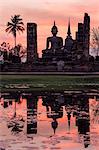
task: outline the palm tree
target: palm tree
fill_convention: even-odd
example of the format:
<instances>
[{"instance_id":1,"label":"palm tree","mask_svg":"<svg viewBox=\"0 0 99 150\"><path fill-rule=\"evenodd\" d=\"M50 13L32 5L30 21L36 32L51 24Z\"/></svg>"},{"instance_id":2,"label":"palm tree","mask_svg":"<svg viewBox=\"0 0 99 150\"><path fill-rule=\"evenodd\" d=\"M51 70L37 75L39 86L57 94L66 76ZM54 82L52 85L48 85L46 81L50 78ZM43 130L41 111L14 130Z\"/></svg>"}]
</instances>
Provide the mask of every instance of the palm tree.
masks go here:
<instances>
[{"instance_id":1,"label":"palm tree","mask_svg":"<svg viewBox=\"0 0 99 150\"><path fill-rule=\"evenodd\" d=\"M6 32L11 33L13 34L15 41L15 47L16 45L16 36L17 30L20 34L20 30L22 33L25 29L24 28L24 23L22 21L22 17L21 19L20 15L13 15L15 16L11 16L11 22L9 22L7 23L7 27Z\"/></svg>"}]
</instances>

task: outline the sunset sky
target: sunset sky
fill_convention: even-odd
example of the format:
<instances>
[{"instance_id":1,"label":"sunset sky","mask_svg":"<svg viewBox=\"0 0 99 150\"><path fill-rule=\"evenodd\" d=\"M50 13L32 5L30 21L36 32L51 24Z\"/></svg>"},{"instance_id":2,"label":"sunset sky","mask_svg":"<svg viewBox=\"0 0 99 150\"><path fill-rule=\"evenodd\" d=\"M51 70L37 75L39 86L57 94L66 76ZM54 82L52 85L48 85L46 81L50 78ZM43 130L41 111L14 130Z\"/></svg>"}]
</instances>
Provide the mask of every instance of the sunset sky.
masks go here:
<instances>
[{"instance_id":1,"label":"sunset sky","mask_svg":"<svg viewBox=\"0 0 99 150\"><path fill-rule=\"evenodd\" d=\"M59 33L57 34L61 36L65 39L66 36L68 21L69 16L71 21L71 25L72 35L74 39L75 37L75 32L77 29L77 24L78 22L82 22L83 20L84 13L86 12L90 15L91 19L91 28L99 26L99 0L0 0L0 15L1 13L0 20L0 43L2 43L4 41L11 43L11 45L14 45L14 40L12 35L5 32L7 21L11 21L10 20L11 15L20 14L23 19L24 24L26 29L26 23L29 22L36 22L38 25L38 50L41 55L42 48L43 49L45 49L46 43L46 37L50 36L51 35L50 31L53 24L54 19L55 20L58 27ZM24 34L18 35L17 38L17 43L21 43L22 45L26 46L26 30L25 30Z\"/></svg>"}]
</instances>

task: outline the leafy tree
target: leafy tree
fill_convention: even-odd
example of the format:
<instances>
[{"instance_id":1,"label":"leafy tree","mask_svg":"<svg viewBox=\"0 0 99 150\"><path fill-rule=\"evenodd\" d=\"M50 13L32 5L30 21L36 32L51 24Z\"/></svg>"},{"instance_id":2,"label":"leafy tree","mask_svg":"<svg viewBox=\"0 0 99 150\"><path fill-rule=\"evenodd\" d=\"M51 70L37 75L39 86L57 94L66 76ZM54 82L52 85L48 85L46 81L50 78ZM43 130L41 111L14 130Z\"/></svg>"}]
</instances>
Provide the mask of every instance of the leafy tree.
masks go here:
<instances>
[{"instance_id":1,"label":"leafy tree","mask_svg":"<svg viewBox=\"0 0 99 150\"><path fill-rule=\"evenodd\" d=\"M24 31L25 30L24 27L24 23L22 21L22 17L21 19L20 15L13 15L15 16L11 16L11 22L8 22L7 25L6 32L11 33L13 34L15 41L15 47L16 45L16 37L18 31L19 33Z\"/></svg>"},{"instance_id":2,"label":"leafy tree","mask_svg":"<svg viewBox=\"0 0 99 150\"><path fill-rule=\"evenodd\" d=\"M99 27L97 28L93 28L92 31L92 47L94 51L95 53L96 51L96 56L99 56Z\"/></svg>"}]
</instances>

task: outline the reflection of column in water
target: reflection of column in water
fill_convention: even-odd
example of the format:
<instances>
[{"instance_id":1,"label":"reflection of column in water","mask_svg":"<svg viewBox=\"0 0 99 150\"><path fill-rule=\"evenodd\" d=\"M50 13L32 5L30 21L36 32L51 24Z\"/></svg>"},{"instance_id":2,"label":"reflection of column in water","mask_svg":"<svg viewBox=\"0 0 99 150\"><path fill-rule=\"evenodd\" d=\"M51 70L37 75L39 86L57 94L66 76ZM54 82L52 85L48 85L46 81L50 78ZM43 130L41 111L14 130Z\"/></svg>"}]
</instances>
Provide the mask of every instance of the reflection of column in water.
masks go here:
<instances>
[{"instance_id":1,"label":"reflection of column in water","mask_svg":"<svg viewBox=\"0 0 99 150\"><path fill-rule=\"evenodd\" d=\"M84 143L84 147L87 148L90 143L90 133L89 135L90 129L90 123L89 108L89 100L88 96L84 95L81 95L77 97L78 103L78 107L79 109L77 113L77 120L76 120L78 128L78 131L80 135L83 135Z\"/></svg>"},{"instance_id":2,"label":"reflection of column in water","mask_svg":"<svg viewBox=\"0 0 99 150\"><path fill-rule=\"evenodd\" d=\"M6 108L8 107L8 102L4 100L3 107Z\"/></svg>"},{"instance_id":3,"label":"reflection of column in water","mask_svg":"<svg viewBox=\"0 0 99 150\"><path fill-rule=\"evenodd\" d=\"M36 134L37 132L37 102L38 100L36 96L30 95L31 96L27 96L27 134Z\"/></svg>"}]
</instances>

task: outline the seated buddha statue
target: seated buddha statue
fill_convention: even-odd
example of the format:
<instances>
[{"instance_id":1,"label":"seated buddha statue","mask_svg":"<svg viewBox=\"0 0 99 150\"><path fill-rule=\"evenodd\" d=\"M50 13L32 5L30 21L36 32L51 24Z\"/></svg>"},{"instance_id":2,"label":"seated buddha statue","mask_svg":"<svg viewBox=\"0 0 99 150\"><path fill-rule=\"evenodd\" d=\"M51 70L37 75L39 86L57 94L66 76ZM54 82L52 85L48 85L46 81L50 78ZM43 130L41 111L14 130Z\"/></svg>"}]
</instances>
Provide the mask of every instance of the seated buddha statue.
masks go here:
<instances>
[{"instance_id":1,"label":"seated buddha statue","mask_svg":"<svg viewBox=\"0 0 99 150\"><path fill-rule=\"evenodd\" d=\"M57 25L56 27L55 22L54 20L54 25L51 30L53 36L47 38L46 47L46 49L44 51L49 53L54 52L61 49L63 46L63 39L62 38L57 36L58 30Z\"/></svg>"}]
</instances>

